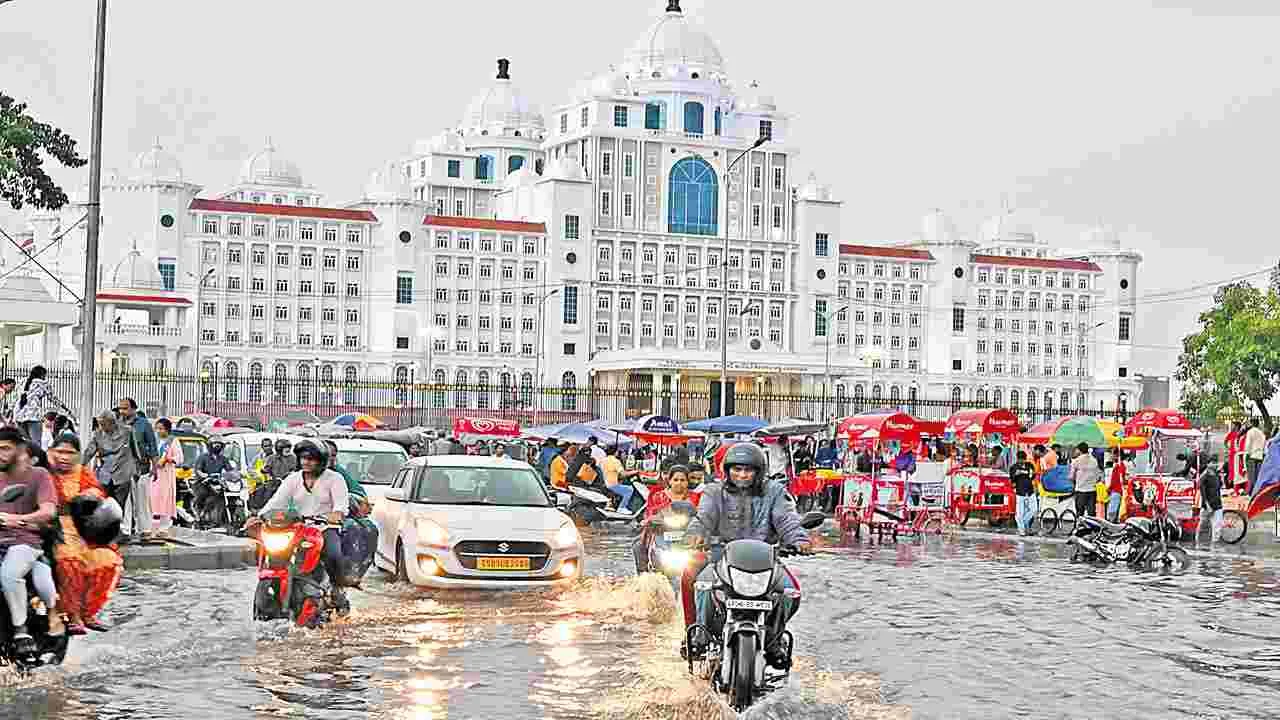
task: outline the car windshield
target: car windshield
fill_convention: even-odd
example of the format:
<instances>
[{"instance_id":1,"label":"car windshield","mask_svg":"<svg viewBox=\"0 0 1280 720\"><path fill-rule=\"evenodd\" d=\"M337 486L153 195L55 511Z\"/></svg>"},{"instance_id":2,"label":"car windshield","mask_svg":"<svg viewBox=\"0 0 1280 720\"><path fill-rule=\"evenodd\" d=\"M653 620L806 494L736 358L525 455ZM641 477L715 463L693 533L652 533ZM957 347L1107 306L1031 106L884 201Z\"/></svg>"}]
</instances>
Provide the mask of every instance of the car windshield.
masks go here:
<instances>
[{"instance_id":1,"label":"car windshield","mask_svg":"<svg viewBox=\"0 0 1280 720\"><path fill-rule=\"evenodd\" d=\"M402 450L391 451L383 450L338 450L337 462L363 485L390 485L399 469L408 459L407 453Z\"/></svg>"},{"instance_id":2,"label":"car windshield","mask_svg":"<svg viewBox=\"0 0 1280 720\"><path fill-rule=\"evenodd\" d=\"M182 450L183 458L180 464L187 467L194 466L195 463L204 452L206 446L204 441L195 439L187 439L183 438L178 440L180 449Z\"/></svg>"},{"instance_id":3,"label":"car windshield","mask_svg":"<svg viewBox=\"0 0 1280 720\"><path fill-rule=\"evenodd\" d=\"M550 507L551 502L538 475L530 469L482 467L428 467L416 482L412 497L413 501L434 504Z\"/></svg>"}]
</instances>

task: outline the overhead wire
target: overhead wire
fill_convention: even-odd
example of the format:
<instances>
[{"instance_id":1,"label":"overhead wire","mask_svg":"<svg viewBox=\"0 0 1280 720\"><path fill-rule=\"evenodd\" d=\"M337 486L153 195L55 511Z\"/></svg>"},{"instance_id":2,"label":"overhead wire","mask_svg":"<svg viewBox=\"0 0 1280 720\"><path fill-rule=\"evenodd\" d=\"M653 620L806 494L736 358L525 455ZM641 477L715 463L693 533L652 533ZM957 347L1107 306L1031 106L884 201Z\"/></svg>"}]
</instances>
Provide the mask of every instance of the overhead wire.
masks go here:
<instances>
[{"instance_id":1,"label":"overhead wire","mask_svg":"<svg viewBox=\"0 0 1280 720\"><path fill-rule=\"evenodd\" d=\"M21 270L31 260L38 257L46 251L53 247L64 237L87 219L88 215L87 213L83 215L70 226L53 238L40 249L32 253L26 253L27 258L13 268L0 275L0 281Z\"/></svg>"}]
</instances>

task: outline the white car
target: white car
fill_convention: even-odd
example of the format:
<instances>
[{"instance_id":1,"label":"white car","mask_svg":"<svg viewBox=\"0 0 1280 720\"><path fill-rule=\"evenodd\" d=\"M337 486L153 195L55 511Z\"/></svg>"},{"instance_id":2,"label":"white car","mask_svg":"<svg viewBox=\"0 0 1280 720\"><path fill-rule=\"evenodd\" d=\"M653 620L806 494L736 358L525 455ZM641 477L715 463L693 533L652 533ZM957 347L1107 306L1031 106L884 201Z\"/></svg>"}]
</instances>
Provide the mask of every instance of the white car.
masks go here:
<instances>
[{"instance_id":1,"label":"white car","mask_svg":"<svg viewBox=\"0 0 1280 720\"><path fill-rule=\"evenodd\" d=\"M375 564L400 580L431 588L488 589L547 587L569 583L583 575L584 543L571 519L557 507L538 474L526 463L486 456L451 455L415 458L404 464L372 514L379 530Z\"/></svg>"},{"instance_id":2,"label":"white car","mask_svg":"<svg viewBox=\"0 0 1280 720\"><path fill-rule=\"evenodd\" d=\"M362 485L372 506L377 506L403 464L410 458L402 446L392 442L375 440L337 438L332 440L338 448L337 463L350 472L355 479Z\"/></svg>"}]
</instances>

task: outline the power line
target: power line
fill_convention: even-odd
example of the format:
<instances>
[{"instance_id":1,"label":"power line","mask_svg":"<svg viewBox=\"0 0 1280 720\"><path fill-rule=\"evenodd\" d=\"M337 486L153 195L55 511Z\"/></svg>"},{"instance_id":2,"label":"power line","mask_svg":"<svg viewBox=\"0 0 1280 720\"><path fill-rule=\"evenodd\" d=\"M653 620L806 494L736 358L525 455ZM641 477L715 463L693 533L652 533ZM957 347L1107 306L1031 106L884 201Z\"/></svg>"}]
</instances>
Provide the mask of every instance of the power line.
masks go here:
<instances>
[{"instance_id":1,"label":"power line","mask_svg":"<svg viewBox=\"0 0 1280 720\"><path fill-rule=\"evenodd\" d=\"M8 277L24 267L28 261L32 260L42 254L60 241L64 237L74 229L88 217L87 213L82 216L74 223L60 234L50 240L44 247L33 253L26 253L28 257L12 269L0 275L0 281Z\"/></svg>"},{"instance_id":2,"label":"power line","mask_svg":"<svg viewBox=\"0 0 1280 720\"><path fill-rule=\"evenodd\" d=\"M44 272L72 296L79 303L83 303L83 299L73 291L59 278L32 256L28 256L28 260L34 263ZM0 228L0 235L3 235L17 249L24 252L23 247L16 242L6 231Z\"/></svg>"}]
</instances>

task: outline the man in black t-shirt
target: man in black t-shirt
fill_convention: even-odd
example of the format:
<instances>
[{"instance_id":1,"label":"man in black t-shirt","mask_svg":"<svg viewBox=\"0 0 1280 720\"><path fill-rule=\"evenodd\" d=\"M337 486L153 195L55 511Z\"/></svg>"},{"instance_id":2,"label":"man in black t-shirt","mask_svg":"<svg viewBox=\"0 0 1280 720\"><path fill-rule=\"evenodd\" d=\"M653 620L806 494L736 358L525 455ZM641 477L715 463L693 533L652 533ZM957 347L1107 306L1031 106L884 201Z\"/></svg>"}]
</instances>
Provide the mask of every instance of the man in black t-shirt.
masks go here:
<instances>
[{"instance_id":1,"label":"man in black t-shirt","mask_svg":"<svg viewBox=\"0 0 1280 720\"><path fill-rule=\"evenodd\" d=\"M1025 536L1038 509L1038 499L1035 486L1035 467L1028 461L1026 451L1019 451L1014 465L1010 468L1009 473L1016 497L1016 519L1019 535Z\"/></svg>"}]
</instances>

